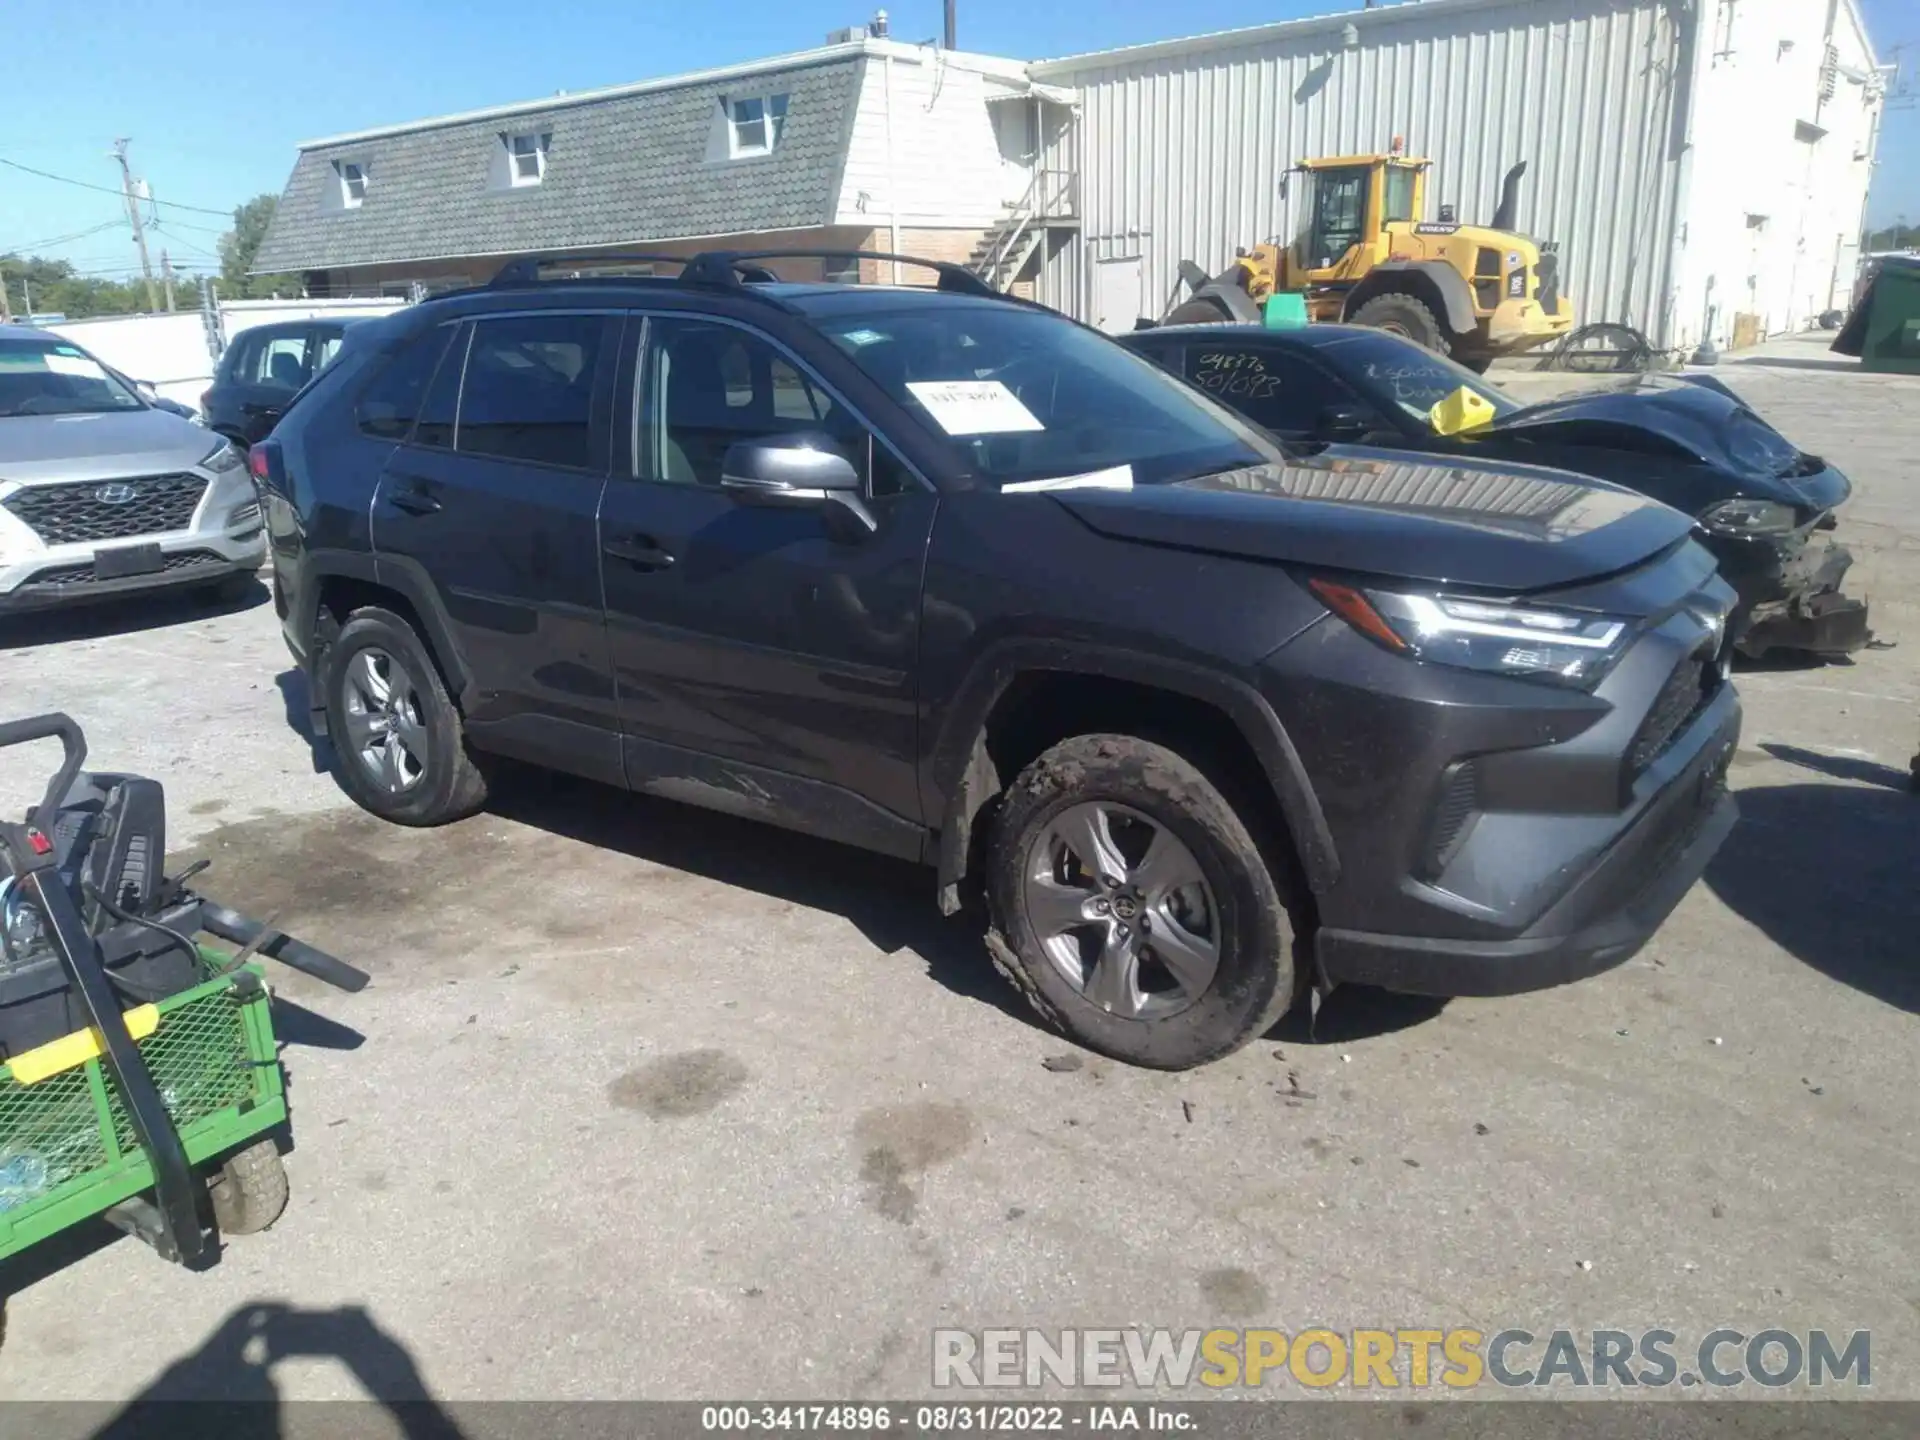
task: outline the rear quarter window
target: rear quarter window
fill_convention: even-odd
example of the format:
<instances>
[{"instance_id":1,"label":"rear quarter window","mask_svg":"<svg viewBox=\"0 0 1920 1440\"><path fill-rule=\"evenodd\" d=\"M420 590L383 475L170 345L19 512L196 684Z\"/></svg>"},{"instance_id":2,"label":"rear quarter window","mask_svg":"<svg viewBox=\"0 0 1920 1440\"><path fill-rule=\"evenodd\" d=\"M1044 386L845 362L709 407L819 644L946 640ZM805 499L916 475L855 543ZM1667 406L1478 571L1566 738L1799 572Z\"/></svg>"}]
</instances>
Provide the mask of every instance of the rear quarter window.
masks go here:
<instances>
[{"instance_id":1,"label":"rear quarter window","mask_svg":"<svg viewBox=\"0 0 1920 1440\"><path fill-rule=\"evenodd\" d=\"M360 430L376 438L400 440L412 429L454 327L441 324L407 342L381 362L371 382L362 393L355 411Z\"/></svg>"}]
</instances>

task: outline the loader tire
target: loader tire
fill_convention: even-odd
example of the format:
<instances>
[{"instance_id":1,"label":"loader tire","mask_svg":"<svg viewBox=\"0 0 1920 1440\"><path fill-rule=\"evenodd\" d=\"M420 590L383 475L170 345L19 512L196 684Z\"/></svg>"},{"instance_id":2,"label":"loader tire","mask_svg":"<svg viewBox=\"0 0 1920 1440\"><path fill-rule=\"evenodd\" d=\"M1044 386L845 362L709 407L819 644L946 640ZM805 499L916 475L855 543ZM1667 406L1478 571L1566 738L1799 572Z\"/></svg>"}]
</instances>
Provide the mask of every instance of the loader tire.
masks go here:
<instances>
[{"instance_id":1,"label":"loader tire","mask_svg":"<svg viewBox=\"0 0 1920 1440\"><path fill-rule=\"evenodd\" d=\"M1394 293L1376 296L1365 303L1348 318L1348 323L1379 329L1402 336L1438 354L1447 355L1451 349L1449 333L1425 303L1411 295Z\"/></svg>"}]
</instances>

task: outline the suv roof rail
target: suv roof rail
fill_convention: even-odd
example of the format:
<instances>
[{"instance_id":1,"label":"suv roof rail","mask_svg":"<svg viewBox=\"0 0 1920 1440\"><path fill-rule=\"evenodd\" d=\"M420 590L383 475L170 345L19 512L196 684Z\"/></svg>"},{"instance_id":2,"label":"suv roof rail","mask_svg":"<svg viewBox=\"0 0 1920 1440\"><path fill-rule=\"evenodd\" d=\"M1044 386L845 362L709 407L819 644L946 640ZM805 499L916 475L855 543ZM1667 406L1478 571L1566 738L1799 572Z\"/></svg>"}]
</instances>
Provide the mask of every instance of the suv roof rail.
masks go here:
<instances>
[{"instance_id":1,"label":"suv roof rail","mask_svg":"<svg viewBox=\"0 0 1920 1440\"><path fill-rule=\"evenodd\" d=\"M724 285L776 281L777 275L751 262L773 259L810 259L871 260L911 265L932 270L938 275L938 290L999 299L1006 298L973 272L957 264L896 253L853 249L782 248L747 251L710 251L697 254L682 273L683 281Z\"/></svg>"},{"instance_id":2,"label":"suv roof rail","mask_svg":"<svg viewBox=\"0 0 1920 1440\"><path fill-rule=\"evenodd\" d=\"M659 263L675 264L687 268L692 262L686 257L677 255L595 252L523 254L509 260L488 283L488 288L500 288L541 283L542 268L560 265L650 264ZM627 276L606 278L640 279L669 277Z\"/></svg>"},{"instance_id":3,"label":"suv roof rail","mask_svg":"<svg viewBox=\"0 0 1920 1440\"><path fill-rule=\"evenodd\" d=\"M696 284L734 288L779 281L779 276L758 261L778 259L871 260L911 265L935 271L938 290L1004 300L1014 299L992 288L976 274L954 263L886 252L859 250L795 248L742 251L716 250L700 252L691 257L657 254L590 252L521 255L506 262L488 284L487 288L508 288L542 283L541 270L558 265L676 264L682 267L678 277L606 276L610 279L659 279L667 283Z\"/></svg>"}]
</instances>

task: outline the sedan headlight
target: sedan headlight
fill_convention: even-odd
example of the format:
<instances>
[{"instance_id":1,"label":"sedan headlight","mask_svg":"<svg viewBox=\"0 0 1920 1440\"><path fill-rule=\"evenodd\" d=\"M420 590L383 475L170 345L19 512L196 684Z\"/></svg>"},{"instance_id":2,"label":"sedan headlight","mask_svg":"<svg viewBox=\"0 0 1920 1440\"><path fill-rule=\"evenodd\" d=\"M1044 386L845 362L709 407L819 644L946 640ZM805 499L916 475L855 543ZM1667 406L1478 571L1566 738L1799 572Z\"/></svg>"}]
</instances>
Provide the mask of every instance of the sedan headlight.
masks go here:
<instances>
[{"instance_id":1,"label":"sedan headlight","mask_svg":"<svg viewBox=\"0 0 1920 1440\"><path fill-rule=\"evenodd\" d=\"M1711 506L1699 516L1700 523L1714 533L1732 536L1756 536L1785 534L1797 528L1798 516L1792 506L1777 502L1755 499L1732 499Z\"/></svg>"},{"instance_id":2,"label":"sedan headlight","mask_svg":"<svg viewBox=\"0 0 1920 1440\"><path fill-rule=\"evenodd\" d=\"M1309 587L1331 610L1364 635L1385 648L1415 659L1574 688L1592 688L1619 657L1632 637L1628 621L1617 617L1445 595L1358 589L1330 580L1314 579Z\"/></svg>"},{"instance_id":3,"label":"sedan headlight","mask_svg":"<svg viewBox=\"0 0 1920 1440\"><path fill-rule=\"evenodd\" d=\"M244 465L246 456L229 441L222 439L221 443L200 462L200 468L215 474L221 474Z\"/></svg>"}]
</instances>

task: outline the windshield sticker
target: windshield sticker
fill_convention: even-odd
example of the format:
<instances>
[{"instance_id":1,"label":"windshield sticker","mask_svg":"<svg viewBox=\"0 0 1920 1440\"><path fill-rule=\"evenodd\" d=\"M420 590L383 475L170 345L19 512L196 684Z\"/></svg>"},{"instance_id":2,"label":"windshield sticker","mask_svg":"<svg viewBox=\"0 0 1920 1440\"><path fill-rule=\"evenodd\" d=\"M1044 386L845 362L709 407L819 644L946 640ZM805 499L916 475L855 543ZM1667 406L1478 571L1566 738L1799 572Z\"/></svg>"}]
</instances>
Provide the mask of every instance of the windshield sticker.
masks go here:
<instances>
[{"instance_id":1,"label":"windshield sticker","mask_svg":"<svg viewBox=\"0 0 1920 1440\"><path fill-rule=\"evenodd\" d=\"M48 351L43 356L46 370L53 373L98 380L105 379L104 371L98 363L76 352Z\"/></svg>"},{"instance_id":2,"label":"windshield sticker","mask_svg":"<svg viewBox=\"0 0 1920 1440\"><path fill-rule=\"evenodd\" d=\"M1002 493L1015 493L1085 489L1130 490L1134 487L1130 464L1077 475L1039 480L1013 482L1002 486Z\"/></svg>"},{"instance_id":3,"label":"windshield sticker","mask_svg":"<svg viewBox=\"0 0 1920 1440\"><path fill-rule=\"evenodd\" d=\"M860 347L883 341L888 337L873 329L863 328L845 332L841 337L847 344Z\"/></svg>"},{"instance_id":4,"label":"windshield sticker","mask_svg":"<svg viewBox=\"0 0 1920 1440\"><path fill-rule=\"evenodd\" d=\"M1198 387L1218 395L1258 399L1269 398L1278 393L1281 377L1268 373L1260 357L1246 352L1203 351L1198 354L1192 379Z\"/></svg>"},{"instance_id":5,"label":"windshield sticker","mask_svg":"<svg viewBox=\"0 0 1920 1440\"><path fill-rule=\"evenodd\" d=\"M948 435L957 437L978 435L1044 431L1043 423L999 380L908 382L906 387Z\"/></svg>"}]
</instances>

